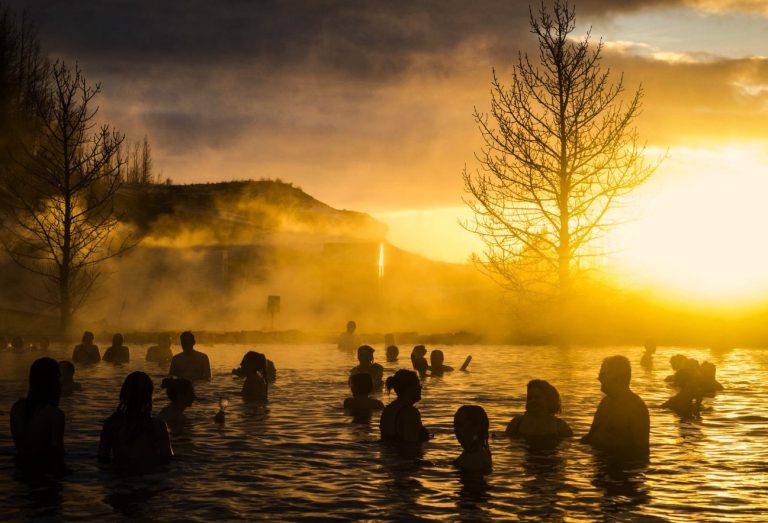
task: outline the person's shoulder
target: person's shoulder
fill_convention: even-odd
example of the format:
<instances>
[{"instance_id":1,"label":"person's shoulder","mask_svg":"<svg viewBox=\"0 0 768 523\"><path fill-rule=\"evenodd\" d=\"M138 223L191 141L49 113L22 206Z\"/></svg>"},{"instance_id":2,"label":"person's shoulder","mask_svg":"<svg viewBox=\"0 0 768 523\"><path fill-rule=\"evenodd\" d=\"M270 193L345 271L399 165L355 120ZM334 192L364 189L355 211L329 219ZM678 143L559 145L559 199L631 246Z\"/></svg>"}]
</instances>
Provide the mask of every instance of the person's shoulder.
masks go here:
<instances>
[{"instance_id":1,"label":"person's shoulder","mask_svg":"<svg viewBox=\"0 0 768 523\"><path fill-rule=\"evenodd\" d=\"M556 418L557 428L558 435L566 437L569 437L573 435L573 431L567 422L561 418Z\"/></svg>"},{"instance_id":2,"label":"person's shoulder","mask_svg":"<svg viewBox=\"0 0 768 523\"><path fill-rule=\"evenodd\" d=\"M343 407L346 409L349 409L354 403L354 398L352 397L348 397L347 399L346 397L343 403Z\"/></svg>"},{"instance_id":3,"label":"person's shoulder","mask_svg":"<svg viewBox=\"0 0 768 523\"><path fill-rule=\"evenodd\" d=\"M370 401L372 408L379 410L384 408L384 406L383 402L377 399L376 399L371 398Z\"/></svg>"},{"instance_id":4,"label":"person's shoulder","mask_svg":"<svg viewBox=\"0 0 768 523\"><path fill-rule=\"evenodd\" d=\"M10 413L11 416L17 416L20 412L20 411L24 409L27 401L25 398L20 398L12 405Z\"/></svg>"}]
</instances>

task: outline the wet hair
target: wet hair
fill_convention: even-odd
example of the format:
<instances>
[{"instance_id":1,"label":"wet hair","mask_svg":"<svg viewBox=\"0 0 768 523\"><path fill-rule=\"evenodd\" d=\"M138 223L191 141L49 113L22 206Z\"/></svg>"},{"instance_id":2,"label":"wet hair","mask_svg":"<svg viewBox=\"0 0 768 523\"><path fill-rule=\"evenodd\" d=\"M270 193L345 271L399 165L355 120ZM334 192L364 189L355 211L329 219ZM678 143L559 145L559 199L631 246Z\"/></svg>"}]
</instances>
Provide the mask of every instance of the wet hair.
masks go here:
<instances>
[{"instance_id":1,"label":"wet hair","mask_svg":"<svg viewBox=\"0 0 768 523\"><path fill-rule=\"evenodd\" d=\"M82 336L82 343L92 343L94 339L94 335L93 332L89 331L84 331L83 335Z\"/></svg>"},{"instance_id":2,"label":"wet hair","mask_svg":"<svg viewBox=\"0 0 768 523\"><path fill-rule=\"evenodd\" d=\"M75 367L73 363L67 360L63 360L58 362L60 370L61 377L67 377L72 378L75 373Z\"/></svg>"},{"instance_id":3,"label":"wet hair","mask_svg":"<svg viewBox=\"0 0 768 523\"><path fill-rule=\"evenodd\" d=\"M350 378L350 387L353 395L359 394L368 395L373 391L373 381L371 375L367 373L355 373Z\"/></svg>"},{"instance_id":4,"label":"wet hair","mask_svg":"<svg viewBox=\"0 0 768 523\"><path fill-rule=\"evenodd\" d=\"M168 377L163 379L161 386L161 388L166 389L166 393L169 399L173 402L186 396L194 399L195 396L194 389L192 382L185 378L174 378Z\"/></svg>"},{"instance_id":5,"label":"wet hair","mask_svg":"<svg viewBox=\"0 0 768 523\"><path fill-rule=\"evenodd\" d=\"M487 448L489 447L489 419L483 407L476 405L462 405L456 412L454 416L454 427L460 417L465 417L473 426L477 427L477 442Z\"/></svg>"},{"instance_id":6,"label":"wet hair","mask_svg":"<svg viewBox=\"0 0 768 523\"><path fill-rule=\"evenodd\" d=\"M59 365L57 361L48 357L43 357L34 361L30 368L29 375L29 387L25 405L25 417L30 418L36 410L46 405L58 407L61 394L60 376L61 376Z\"/></svg>"},{"instance_id":7,"label":"wet hair","mask_svg":"<svg viewBox=\"0 0 768 523\"><path fill-rule=\"evenodd\" d=\"M112 342L112 346L118 347L122 346L124 339L122 334L118 333L117 333L113 335Z\"/></svg>"},{"instance_id":8,"label":"wet hair","mask_svg":"<svg viewBox=\"0 0 768 523\"><path fill-rule=\"evenodd\" d=\"M602 365L602 368L615 374L623 384L629 385L631 378L631 365L628 359L625 356L619 355L604 358Z\"/></svg>"},{"instance_id":9,"label":"wet hair","mask_svg":"<svg viewBox=\"0 0 768 523\"><path fill-rule=\"evenodd\" d=\"M433 350L430 354L430 362L432 366L436 366L438 364L442 365L444 361L444 356L443 351L435 349L437 350ZM439 362L437 361L439 358Z\"/></svg>"},{"instance_id":10,"label":"wet hair","mask_svg":"<svg viewBox=\"0 0 768 523\"><path fill-rule=\"evenodd\" d=\"M351 320L347 322L347 324L346 328L347 332L351 333L355 331L357 326L355 321Z\"/></svg>"},{"instance_id":11,"label":"wet hair","mask_svg":"<svg viewBox=\"0 0 768 523\"><path fill-rule=\"evenodd\" d=\"M145 415L149 416L152 408L152 396L154 388L151 378L146 373L139 371L131 372L125 379L120 390L120 399L117 411L129 415Z\"/></svg>"},{"instance_id":12,"label":"wet hair","mask_svg":"<svg viewBox=\"0 0 768 523\"><path fill-rule=\"evenodd\" d=\"M399 396L409 390L418 388L420 385L420 381L418 375L414 371L403 369L399 369L394 375L387 378L385 384L388 392L390 392L393 388L398 396Z\"/></svg>"},{"instance_id":13,"label":"wet hair","mask_svg":"<svg viewBox=\"0 0 768 523\"><path fill-rule=\"evenodd\" d=\"M527 386L526 409L527 413L529 410L529 399L532 390L538 389L544 393L548 411L553 414L557 414L561 412L561 402L559 393L555 387L545 380L534 379L528 382Z\"/></svg>"},{"instance_id":14,"label":"wet hair","mask_svg":"<svg viewBox=\"0 0 768 523\"><path fill-rule=\"evenodd\" d=\"M180 343L183 348L189 346L194 346L196 342L195 338L192 332L188 331L183 331L180 336Z\"/></svg>"},{"instance_id":15,"label":"wet hair","mask_svg":"<svg viewBox=\"0 0 768 523\"><path fill-rule=\"evenodd\" d=\"M267 367L267 359L265 354L250 350L244 355L241 361L241 369L246 376L252 372L256 372L260 373L265 382L265 386L268 390Z\"/></svg>"}]
</instances>

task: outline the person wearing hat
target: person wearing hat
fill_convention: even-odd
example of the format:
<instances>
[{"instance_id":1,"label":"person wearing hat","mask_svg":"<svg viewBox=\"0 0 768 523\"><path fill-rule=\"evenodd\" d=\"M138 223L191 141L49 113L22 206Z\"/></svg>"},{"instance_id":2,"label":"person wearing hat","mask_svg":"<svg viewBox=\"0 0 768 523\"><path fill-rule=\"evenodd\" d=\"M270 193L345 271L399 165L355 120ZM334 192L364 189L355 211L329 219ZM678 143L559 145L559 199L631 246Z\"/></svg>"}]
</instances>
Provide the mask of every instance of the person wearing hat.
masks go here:
<instances>
[{"instance_id":1,"label":"person wearing hat","mask_svg":"<svg viewBox=\"0 0 768 523\"><path fill-rule=\"evenodd\" d=\"M374 388L379 388L382 386L383 378L383 367L379 364L373 362L375 349L368 345L363 345L359 347L357 352L359 364L350 371L351 375L362 373L367 373L371 375Z\"/></svg>"}]
</instances>

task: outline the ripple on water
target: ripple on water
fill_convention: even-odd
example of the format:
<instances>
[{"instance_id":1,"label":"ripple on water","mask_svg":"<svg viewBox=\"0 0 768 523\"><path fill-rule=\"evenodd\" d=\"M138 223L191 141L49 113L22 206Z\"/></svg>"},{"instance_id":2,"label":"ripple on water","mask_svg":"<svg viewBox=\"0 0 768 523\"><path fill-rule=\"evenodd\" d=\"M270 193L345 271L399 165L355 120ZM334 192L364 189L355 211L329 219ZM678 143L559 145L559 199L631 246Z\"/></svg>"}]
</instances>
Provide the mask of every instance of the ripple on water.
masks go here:
<instances>
[{"instance_id":1,"label":"ripple on water","mask_svg":"<svg viewBox=\"0 0 768 523\"><path fill-rule=\"evenodd\" d=\"M710 351L660 347L653 370L634 368L633 387L652 408L652 463L637 470L614 470L577 441L564 441L557 449L535 449L502 436L510 417L524 410L526 382L534 378L549 379L562 393L563 415L578 436L586 431L601 395L596 377L602 357L620 352L639 362L641 347L556 349L551 347L443 347L447 363L458 366L470 352L474 356L469 373L456 372L424 380L423 399L419 406L425 424L436 434L419 455L407 457L378 442L378 416L362 424L344 415L340 405L348 394L347 372L355 363L353 356L329 346L261 346L278 367L278 381L270 390L269 408L252 408L239 401L240 382L229 374L249 346L222 345L198 348L208 353L215 369L212 383L197 385L198 401L188 411L191 424L186 433L172 435L176 458L167 470L141 477L121 477L97 468L95 457L101 423L115 407L121 381L129 371L144 370L154 378L156 410L167 402L159 385L165 369L143 362L145 347L132 347L133 362L126 366L99 365L76 370L84 392L61 401L67 420L66 443L70 476L31 481L15 478L9 431L0 431L0 512L21 519L111 519L115 517L204 521L227 519L315 520L352 519L591 521L596 519L658 521L764 521L768 486L768 418L762 414L768 397L768 364L762 351L738 349L717 355L718 377L727 390L706 402L702 420L684 421L657 407L671 394L664 381L669 356L681 352L701 360L711 358ZM494 473L485 479L460 476L451 466L460 449L452 433L452 415L461 404L483 404L491 420ZM33 356L0 354L0 416L6 420L11 403L25 394L27 371ZM212 422L221 396L231 398L224 426ZM385 403L392 399L383 391L376 393ZM62 348L56 356L67 357L70 350ZM386 363L387 375L399 367Z\"/></svg>"}]
</instances>

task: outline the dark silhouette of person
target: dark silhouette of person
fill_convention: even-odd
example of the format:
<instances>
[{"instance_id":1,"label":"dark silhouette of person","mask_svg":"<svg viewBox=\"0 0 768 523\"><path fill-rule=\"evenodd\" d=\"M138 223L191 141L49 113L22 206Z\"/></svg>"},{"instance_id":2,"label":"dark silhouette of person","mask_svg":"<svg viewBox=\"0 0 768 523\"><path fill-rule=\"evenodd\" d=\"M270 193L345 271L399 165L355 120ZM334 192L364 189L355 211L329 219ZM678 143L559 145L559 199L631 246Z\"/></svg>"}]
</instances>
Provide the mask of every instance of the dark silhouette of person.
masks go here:
<instances>
[{"instance_id":1,"label":"dark silhouette of person","mask_svg":"<svg viewBox=\"0 0 768 523\"><path fill-rule=\"evenodd\" d=\"M400 369L394 375L387 378L386 387L388 391L395 390L398 397L383 409L380 421L380 429L381 439L398 442L415 444L429 440L430 434L422 424L420 413L414 404L420 400L422 388L417 374L411 370Z\"/></svg>"},{"instance_id":2,"label":"dark silhouette of person","mask_svg":"<svg viewBox=\"0 0 768 523\"><path fill-rule=\"evenodd\" d=\"M346 331L339 336L338 344L338 348L344 350L354 350L359 344L358 338L355 332L357 327L356 322L351 320L347 322Z\"/></svg>"},{"instance_id":3,"label":"dark silhouette of person","mask_svg":"<svg viewBox=\"0 0 768 523\"><path fill-rule=\"evenodd\" d=\"M171 349L172 340L170 334L159 334L157 340L157 345L151 346L148 348L145 356L146 361L158 363L169 363L173 357L173 353Z\"/></svg>"},{"instance_id":4,"label":"dark silhouette of person","mask_svg":"<svg viewBox=\"0 0 768 523\"><path fill-rule=\"evenodd\" d=\"M111 363L128 363L130 359L130 352L128 347L123 346L123 342L124 340L122 334L117 333L113 335L112 344L105 352L102 360Z\"/></svg>"},{"instance_id":5,"label":"dark silhouette of person","mask_svg":"<svg viewBox=\"0 0 768 523\"><path fill-rule=\"evenodd\" d=\"M87 364L98 363L101 359L99 348L93 343L94 335L91 331L84 331L82 338L82 343L76 346L73 352L72 359L72 363L80 363Z\"/></svg>"},{"instance_id":6,"label":"dark silhouette of person","mask_svg":"<svg viewBox=\"0 0 768 523\"><path fill-rule=\"evenodd\" d=\"M421 379L425 377L429 368L428 362L425 357L427 352L424 345L416 345L413 349L411 355L411 360L413 368L418 374Z\"/></svg>"},{"instance_id":7,"label":"dark silhouette of person","mask_svg":"<svg viewBox=\"0 0 768 523\"><path fill-rule=\"evenodd\" d=\"M561 412L561 403L559 391L547 381L535 379L528 382L527 389L525 414L514 417L507 426L505 432L508 436L519 437L539 441L543 439L554 440L565 437L570 437L574 434L568 424L556 415Z\"/></svg>"},{"instance_id":8,"label":"dark silhouette of person","mask_svg":"<svg viewBox=\"0 0 768 523\"><path fill-rule=\"evenodd\" d=\"M673 386L678 387L680 386L679 379L680 377L678 373L685 367L688 359L685 355L677 354L670 357L670 365L674 373L665 378L665 381Z\"/></svg>"},{"instance_id":9,"label":"dark silhouette of person","mask_svg":"<svg viewBox=\"0 0 768 523\"><path fill-rule=\"evenodd\" d=\"M276 380L276 368L274 362L268 359L266 361L267 368L266 369L266 377L267 383L274 383ZM232 374L239 377L245 377L245 374L243 370L243 361L247 355L241 361L240 367L232 370Z\"/></svg>"},{"instance_id":10,"label":"dark silhouette of person","mask_svg":"<svg viewBox=\"0 0 768 523\"><path fill-rule=\"evenodd\" d=\"M135 371L126 377L121 388L119 404L115 412L105 420L101 433L98 451L98 461L103 464L110 464L119 469L143 470L167 461L173 454L166 424L158 418L152 416L152 398L154 387L151 379L145 372Z\"/></svg>"},{"instance_id":11,"label":"dark silhouette of person","mask_svg":"<svg viewBox=\"0 0 768 523\"><path fill-rule=\"evenodd\" d=\"M656 344L654 340L650 339L646 341L644 347L644 354L642 355L640 364L645 368L652 368L653 364L653 356L656 351Z\"/></svg>"},{"instance_id":12,"label":"dark silhouette of person","mask_svg":"<svg viewBox=\"0 0 768 523\"><path fill-rule=\"evenodd\" d=\"M399 355L399 348L395 345L387 345L386 348L386 362L397 362Z\"/></svg>"},{"instance_id":13,"label":"dark silhouette of person","mask_svg":"<svg viewBox=\"0 0 768 523\"><path fill-rule=\"evenodd\" d=\"M196 342L193 333L186 331L180 335L180 340L182 352L172 357L168 375L185 378L191 381L202 380L211 380L211 370L208 356L204 353L195 350L194 346Z\"/></svg>"},{"instance_id":14,"label":"dark silhouette of person","mask_svg":"<svg viewBox=\"0 0 768 523\"><path fill-rule=\"evenodd\" d=\"M706 361L701 364L700 371L700 379L701 381L700 386L702 396L714 396L718 392L724 390L724 387L716 380L716 367L713 363Z\"/></svg>"},{"instance_id":15,"label":"dark silhouette of person","mask_svg":"<svg viewBox=\"0 0 768 523\"><path fill-rule=\"evenodd\" d=\"M64 451L63 438L65 422L65 415L58 407L61 393L60 372L58 361L48 357L42 357L32 363L29 373L29 386L26 398L16 401L10 411L10 426L12 437L16 450L16 461L20 464L34 464L48 467L63 464Z\"/></svg>"},{"instance_id":16,"label":"dark silhouette of person","mask_svg":"<svg viewBox=\"0 0 768 523\"><path fill-rule=\"evenodd\" d=\"M442 376L446 372L454 371L453 367L448 366L444 364L444 355L442 351L435 349L430 354L430 367L431 375L436 376Z\"/></svg>"},{"instance_id":17,"label":"dark silhouette of person","mask_svg":"<svg viewBox=\"0 0 768 523\"><path fill-rule=\"evenodd\" d=\"M248 351L244 356L241 362L241 367L242 375L245 379L241 392L245 401L256 403L268 403L268 385L266 377L267 373L267 360L264 354L254 351Z\"/></svg>"},{"instance_id":18,"label":"dark silhouette of person","mask_svg":"<svg viewBox=\"0 0 768 523\"><path fill-rule=\"evenodd\" d=\"M610 455L622 458L647 458L649 454L650 417L647 407L642 399L630 389L631 367L629 360L623 356L612 356L603 360L598 378L601 384L601 390L605 395L597 408L589 432L580 440Z\"/></svg>"},{"instance_id":19,"label":"dark silhouette of person","mask_svg":"<svg viewBox=\"0 0 768 523\"><path fill-rule=\"evenodd\" d=\"M492 470L492 459L489 444L489 419L484 409L477 405L463 405L456 412L454 416L454 432L463 450L460 456L454 461L454 465L463 472L482 474L489 474Z\"/></svg>"},{"instance_id":20,"label":"dark silhouette of person","mask_svg":"<svg viewBox=\"0 0 768 523\"><path fill-rule=\"evenodd\" d=\"M358 348L357 353L359 364L350 370L350 375L354 375L360 373L366 373L371 376L373 385L376 388L381 388L383 381L383 367L379 364L373 362L375 349L368 345L363 345Z\"/></svg>"},{"instance_id":21,"label":"dark silhouette of person","mask_svg":"<svg viewBox=\"0 0 768 523\"><path fill-rule=\"evenodd\" d=\"M677 393L662 404L662 408L668 408L683 418L689 419L699 417L702 398L700 365L697 360L686 358L682 362L682 366L676 371L673 383L679 389Z\"/></svg>"},{"instance_id":22,"label":"dark silhouette of person","mask_svg":"<svg viewBox=\"0 0 768 523\"><path fill-rule=\"evenodd\" d=\"M356 418L369 418L372 411L381 410L385 407L380 400L369 397L373 389L373 381L370 374L363 372L351 375L349 381L352 397L346 398L343 404L345 411Z\"/></svg>"},{"instance_id":23,"label":"dark silhouette of person","mask_svg":"<svg viewBox=\"0 0 768 523\"><path fill-rule=\"evenodd\" d=\"M27 348L22 337L17 335L12 337L11 344L11 352L16 353L22 353L27 352Z\"/></svg>"},{"instance_id":24,"label":"dark silhouette of person","mask_svg":"<svg viewBox=\"0 0 768 523\"><path fill-rule=\"evenodd\" d=\"M69 361L63 360L58 362L60 370L61 382L61 396L71 396L74 392L83 390L81 384L74 381L75 365Z\"/></svg>"},{"instance_id":25,"label":"dark silhouette of person","mask_svg":"<svg viewBox=\"0 0 768 523\"><path fill-rule=\"evenodd\" d=\"M178 434L184 432L184 427L188 424L188 420L184 413L185 409L191 406L196 398L192 382L184 378L164 378L162 382L161 387L166 390L170 403L159 412L158 418L165 422L171 433Z\"/></svg>"}]
</instances>

